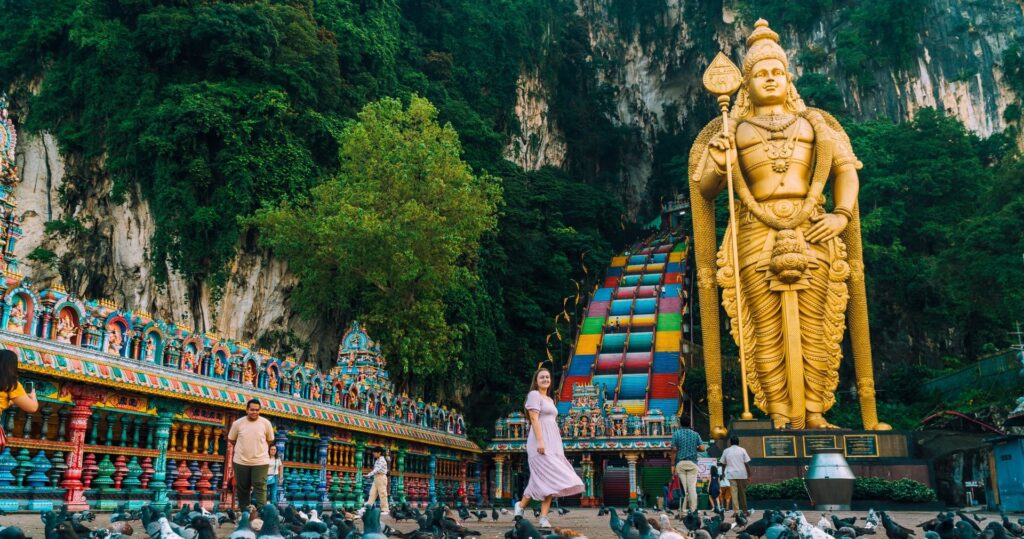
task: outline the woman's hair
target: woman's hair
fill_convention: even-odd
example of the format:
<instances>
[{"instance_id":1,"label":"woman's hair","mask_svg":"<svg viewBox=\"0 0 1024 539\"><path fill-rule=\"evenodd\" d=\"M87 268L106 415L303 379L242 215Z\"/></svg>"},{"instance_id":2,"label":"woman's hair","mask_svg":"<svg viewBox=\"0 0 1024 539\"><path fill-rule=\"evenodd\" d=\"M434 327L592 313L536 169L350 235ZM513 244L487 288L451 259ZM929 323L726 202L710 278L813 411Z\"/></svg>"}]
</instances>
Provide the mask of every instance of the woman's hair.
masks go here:
<instances>
[{"instance_id":1,"label":"woman's hair","mask_svg":"<svg viewBox=\"0 0 1024 539\"><path fill-rule=\"evenodd\" d=\"M275 454L277 453L277 447L275 444L271 444L268 449L268 454L270 450L272 450L276 453L272 456L275 458L279 458L279 455Z\"/></svg>"},{"instance_id":2,"label":"woman's hair","mask_svg":"<svg viewBox=\"0 0 1024 539\"><path fill-rule=\"evenodd\" d=\"M719 475L718 469L716 465L712 465L710 468L710 473L711 477L718 477Z\"/></svg>"},{"instance_id":3,"label":"woman's hair","mask_svg":"<svg viewBox=\"0 0 1024 539\"><path fill-rule=\"evenodd\" d=\"M530 387L530 391L539 391L538 382L538 378L541 372L548 372L549 375L551 375L551 371L546 368L539 368L534 374L532 378ZM549 387L547 397L551 398L556 405L558 403L557 396L550 386Z\"/></svg>"},{"instance_id":4,"label":"woman's hair","mask_svg":"<svg viewBox=\"0 0 1024 539\"><path fill-rule=\"evenodd\" d=\"M10 350L0 350L0 391L12 391L17 387L18 379L18 357L16 353Z\"/></svg>"}]
</instances>

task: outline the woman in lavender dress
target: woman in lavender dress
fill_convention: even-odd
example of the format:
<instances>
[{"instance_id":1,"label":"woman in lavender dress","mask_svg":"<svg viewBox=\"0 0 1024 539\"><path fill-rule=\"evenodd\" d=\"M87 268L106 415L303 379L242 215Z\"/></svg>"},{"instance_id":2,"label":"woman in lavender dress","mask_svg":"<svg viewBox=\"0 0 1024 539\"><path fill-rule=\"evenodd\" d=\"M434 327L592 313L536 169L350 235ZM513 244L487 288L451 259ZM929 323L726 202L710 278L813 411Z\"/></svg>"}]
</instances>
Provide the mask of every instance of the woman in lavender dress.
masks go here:
<instances>
[{"instance_id":1,"label":"woman in lavender dress","mask_svg":"<svg viewBox=\"0 0 1024 539\"><path fill-rule=\"evenodd\" d=\"M514 515L521 515L531 499L542 500L539 526L551 527L547 517L553 497L571 496L583 492L584 486L571 464L565 457L561 438L556 419L558 413L554 401L549 395L552 383L550 370L540 368L534 375L525 405L531 424L531 428L527 442L527 449L530 473L530 478L522 499L513 504Z\"/></svg>"}]
</instances>

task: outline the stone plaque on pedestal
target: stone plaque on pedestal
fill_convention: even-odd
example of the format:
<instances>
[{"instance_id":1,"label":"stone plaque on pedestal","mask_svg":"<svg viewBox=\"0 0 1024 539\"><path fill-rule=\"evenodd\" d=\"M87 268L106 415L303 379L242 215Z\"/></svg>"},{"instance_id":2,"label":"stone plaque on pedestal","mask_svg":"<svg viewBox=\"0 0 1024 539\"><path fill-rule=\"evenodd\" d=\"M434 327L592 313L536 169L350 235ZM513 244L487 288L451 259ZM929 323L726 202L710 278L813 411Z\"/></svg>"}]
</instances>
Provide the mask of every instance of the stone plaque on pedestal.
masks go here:
<instances>
[{"instance_id":1,"label":"stone plaque on pedestal","mask_svg":"<svg viewBox=\"0 0 1024 539\"><path fill-rule=\"evenodd\" d=\"M807 435L803 436L803 452L805 457L812 457L817 450L826 449L838 449L836 435L829 435Z\"/></svg>"},{"instance_id":2,"label":"stone plaque on pedestal","mask_svg":"<svg viewBox=\"0 0 1024 539\"><path fill-rule=\"evenodd\" d=\"M777 436L765 436L762 438L765 458L796 458L796 437L785 435Z\"/></svg>"},{"instance_id":3,"label":"stone plaque on pedestal","mask_svg":"<svg viewBox=\"0 0 1024 539\"><path fill-rule=\"evenodd\" d=\"M878 436L874 434L849 434L844 436L844 443L845 455L848 457L879 457Z\"/></svg>"}]
</instances>

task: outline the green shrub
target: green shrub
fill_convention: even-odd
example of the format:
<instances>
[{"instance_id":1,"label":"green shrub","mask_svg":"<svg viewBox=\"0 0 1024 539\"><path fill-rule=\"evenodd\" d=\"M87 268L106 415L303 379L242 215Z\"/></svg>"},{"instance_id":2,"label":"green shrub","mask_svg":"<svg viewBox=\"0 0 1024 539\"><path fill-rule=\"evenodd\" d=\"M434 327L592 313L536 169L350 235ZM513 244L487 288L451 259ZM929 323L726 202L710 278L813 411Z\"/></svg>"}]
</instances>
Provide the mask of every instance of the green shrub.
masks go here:
<instances>
[{"instance_id":1,"label":"green shrub","mask_svg":"<svg viewBox=\"0 0 1024 539\"><path fill-rule=\"evenodd\" d=\"M855 479L853 499L866 500L886 500L907 503L914 503L927 502L936 500L935 492L925 485L910 479L889 480L871 477L864 477ZM808 496L802 478L793 478L782 482L754 484L747 489L747 495L754 499L796 499L807 500Z\"/></svg>"}]
</instances>

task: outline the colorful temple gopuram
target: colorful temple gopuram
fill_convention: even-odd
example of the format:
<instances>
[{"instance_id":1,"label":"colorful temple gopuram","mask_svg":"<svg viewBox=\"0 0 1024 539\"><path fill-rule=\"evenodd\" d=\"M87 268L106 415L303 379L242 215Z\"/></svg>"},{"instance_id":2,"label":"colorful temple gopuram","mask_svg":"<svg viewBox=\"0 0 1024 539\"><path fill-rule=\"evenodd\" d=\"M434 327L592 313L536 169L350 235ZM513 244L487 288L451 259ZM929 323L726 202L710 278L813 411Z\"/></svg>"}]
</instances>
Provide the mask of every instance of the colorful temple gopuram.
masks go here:
<instances>
[{"instance_id":1,"label":"colorful temple gopuram","mask_svg":"<svg viewBox=\"0 0 1024 539\"><path fill-rule=\"evenodd\" d=\"M585 490L578 503L585 506L637 504L639 495L646 493L649 502L661 494L670 477L671 435L679 425L684 350L689 346L690 325L683 323L689 304L687 263L688 243L677 225L686 202L674 202L663 208L661 230L612 260L602 287L592 295L569 362L562 374L558 398L559 419L566 455L584 480ZM487 448L494 461L491 492L496 499L517 498L527 483L525 445L530 425L524 411L517 411L496 422L494 441Z\"/></svg>"},{"instance_id":2,"label":"colorful temple gopuram","mask_svg":"<svg viewBox=\"0 0 1024 539\"><path fill-rule=\"evenodd\" d=\"M285 480L277 501L350 508L362 504L369 486L362 480L373 464L368 451L375 446L387 447L392 457L391 494L394 501L424 504L437 501L478 503L484 498L479 447L467 439L463 419L457 411L395 393L380 348L357 322L345 333L335 365L329 372L254 350L250 345L157 320L145 313L121 309L109 302L79 299L58 288L37 291L29 279L18 274L14 248L21 231L15 217L12 191L19 178L14 159L15 129L8 117L6 98L0 98L0 225L2 316L0 320L0 346L18 353L23 382L34 382L41 408L31 415L12 407L0 417L9 443L0 454L0 510L44 510L65 504L70 510L114 508L118 504L167 506L198 502L209 508L218 501L223 508L232 504L232 444L225 439L229 424L243 415L245 401L257 397L277 431L276 444L284 458Z\"/></svg>"}]
</instances>

